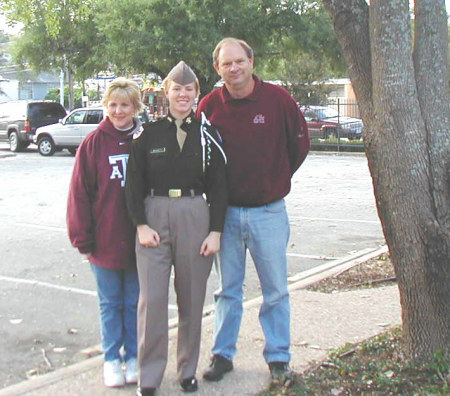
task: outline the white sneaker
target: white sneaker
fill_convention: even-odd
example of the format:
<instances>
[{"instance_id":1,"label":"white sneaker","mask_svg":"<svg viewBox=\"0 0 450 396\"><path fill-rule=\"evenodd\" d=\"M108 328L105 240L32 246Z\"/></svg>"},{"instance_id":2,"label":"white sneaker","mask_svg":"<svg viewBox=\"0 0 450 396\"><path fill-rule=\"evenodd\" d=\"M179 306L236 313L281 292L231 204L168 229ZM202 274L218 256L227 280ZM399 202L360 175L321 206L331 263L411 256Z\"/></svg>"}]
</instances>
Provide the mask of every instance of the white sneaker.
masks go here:
<instances>
[{"instance_id":1,"label":"white sneaker","mask_svg":"<svg viewBox=\"0 0 450 396\"><path fill-rule=\"evenodd\" d=\"M127 384L134 384L138 382L138 362L136 358L131 358L126 362L126 366L125 379Z\"/></svg>"},{"instance_id":2,"label":"white sneaker","mask_svg":"<svg viewBox=\"0 0 450 396\"><path fill-rule=\"evenodd\" d=\"M122 369L122 364L120 360L116 359L111 361L104 361L104 382L105 386L110 387L120 387L125 385L125 378Z\"/></svg>"}]
</instances>

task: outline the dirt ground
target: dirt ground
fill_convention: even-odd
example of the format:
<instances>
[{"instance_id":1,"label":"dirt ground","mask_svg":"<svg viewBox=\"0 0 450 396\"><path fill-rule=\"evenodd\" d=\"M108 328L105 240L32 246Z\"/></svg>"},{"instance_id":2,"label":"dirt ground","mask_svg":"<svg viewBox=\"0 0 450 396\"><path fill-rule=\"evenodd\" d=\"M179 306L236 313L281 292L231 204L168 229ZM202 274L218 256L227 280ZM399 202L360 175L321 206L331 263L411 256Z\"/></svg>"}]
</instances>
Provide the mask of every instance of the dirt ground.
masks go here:
<instances>
[{"instance_id":1,"label":"dirt ground","mask_svg":"<svg viewBox=\"0 0 450 396\"><path fill-rule=\"evenodd\" d=\"M335 293L335 292L352 290L360 288L376 287L395 283L396 281L394 270L388 253L386 253L362 263L356 266L314 284L308 287L307 290L316 291L326 293Z\"/></svg>"}]
</instances>

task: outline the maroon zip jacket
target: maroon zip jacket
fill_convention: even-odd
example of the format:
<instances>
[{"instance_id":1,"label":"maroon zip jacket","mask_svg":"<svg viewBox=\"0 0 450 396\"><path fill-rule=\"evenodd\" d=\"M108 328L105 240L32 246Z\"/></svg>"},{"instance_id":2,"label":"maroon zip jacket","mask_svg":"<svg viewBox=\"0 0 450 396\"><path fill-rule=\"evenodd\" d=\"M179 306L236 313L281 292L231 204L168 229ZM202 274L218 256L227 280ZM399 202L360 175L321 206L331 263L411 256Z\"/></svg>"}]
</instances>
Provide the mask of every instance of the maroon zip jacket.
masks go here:
<instances>
[{"instance_id":1,"label":"maroon zip jacket","mask_svg":"<svg viewBox=\"0 0 450 396\"><path fill-rule=\"evenodd\" d=\"M110 269L128 269L135 268L135 228L128 216L125 199L125 187L126 168L131 145L133 131L124 132L116 130L110 120L107 118L99 124L98 128L89 134L83 141L77 151L69 192L67 211L67 223L70 242L82 253L91 253L90 261L95 264ZM142 128L141 124L135 120L136 128Z\"/></svg>"},{"instance_id":2,"label":"maroon zip jacket","mask_svg":"<svg viewBox=\"0 0 450 396\"><path fill-rule=\"evenodd\" d=\"M225 85L208 94L200 101L197 112L198 116L203 112L220 133L223 140L223 145L227 158L227 176L229 195L229 205L236 206L251 207L264 205L281 199L289 193L291 186L291 177L305 159L310 148L310 141L306 123L294 99L285 89L263 81L254 76L255 86L253 92L247 97L240 99L232 99Z\"/></svg>"}]
</instances>

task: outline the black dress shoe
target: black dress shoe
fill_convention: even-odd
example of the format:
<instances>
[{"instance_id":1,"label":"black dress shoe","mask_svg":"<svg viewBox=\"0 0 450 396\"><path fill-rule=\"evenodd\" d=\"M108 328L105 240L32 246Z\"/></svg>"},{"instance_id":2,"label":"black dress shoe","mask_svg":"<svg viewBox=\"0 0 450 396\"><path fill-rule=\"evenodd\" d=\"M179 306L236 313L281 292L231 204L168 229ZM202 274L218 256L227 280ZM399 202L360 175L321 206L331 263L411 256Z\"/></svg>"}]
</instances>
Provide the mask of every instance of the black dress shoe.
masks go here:
<instances>
[{"instance_id":1,"label":"black dress shoe","mask_svg":"<svg viewBox=\"0 0 450 396\"><path fill-rule=\"evenodd\" d=\"M180 382L180 385L183 391L188 393L195 392L198 390L198 382L196 378L195 377L191 377L186 379L185 379Z\"/></svg>"},{"instance_id":2,"label":"black dress shoe","mask_svg":"<svg viewBox=\"0 0 450 396\"><path fill-rule=\"evenodd\" d=\"M156 394L156 388L146 387L138 387L136 392L136 396L155 396Z\"/></svg>"},{"instance_id":3,"label":"black dress shoe","mask_svg":"<svg viewBox=\"0 0 450 396\"><path fill-rule=\"evenodd\" d=\"M219 355L214 355L212 359L210 364L210 368L203 373L203 378L208 381L218 381L222 379L225 374L233 369L233 365L232 361L225 358Z\"/></svg>"}]
</instances>

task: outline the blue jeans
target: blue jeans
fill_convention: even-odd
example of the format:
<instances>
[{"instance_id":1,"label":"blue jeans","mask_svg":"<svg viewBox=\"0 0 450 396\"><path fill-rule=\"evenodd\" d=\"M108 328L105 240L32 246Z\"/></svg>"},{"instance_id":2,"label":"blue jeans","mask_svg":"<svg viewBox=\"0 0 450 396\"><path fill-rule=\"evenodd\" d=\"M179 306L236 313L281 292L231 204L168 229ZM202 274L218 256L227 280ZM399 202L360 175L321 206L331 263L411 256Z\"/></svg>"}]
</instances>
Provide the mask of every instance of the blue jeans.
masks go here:
<instances>
[{"instance_id":1,"label":"blue jeans","mask_svg":"<svg viewBox=\"0 0 450 396\"><path fill-rule=\"evenodd\" d=\"M120 350L123 345L125 351L124 360L127 361L132 358L137 358L137 305L139 294L139 285L138 281L137 270L117 270L107 269L91 263L91 267L96 279L100 311L102 343L105 361L111 361L117 359L123 360L120 355Z\"/></svg>"},{"instance_id":2,"label":"blue jeans","mask_svg":"<svg viewBox=\"0 0 450 396\"><path fill-rule=\"evenodd\" d=\"M277 361L290 362L290 309L289 294L287 286L287 266L286 249L290 233L288 220L284 200L280 200L260 207L228 207L224 230L221 241L220 262L217 269L219 274L221 287L215 294L216 305L214 343L211 353L220 355L230 360L235 356L236 346L243 310L243 287L245 272L246 251L249 250L255 264L261 286L263 297L263 301L259 314L259 319L265 335L266 342L263 354L267 363Z\"/></svg>"}]
</instances>

